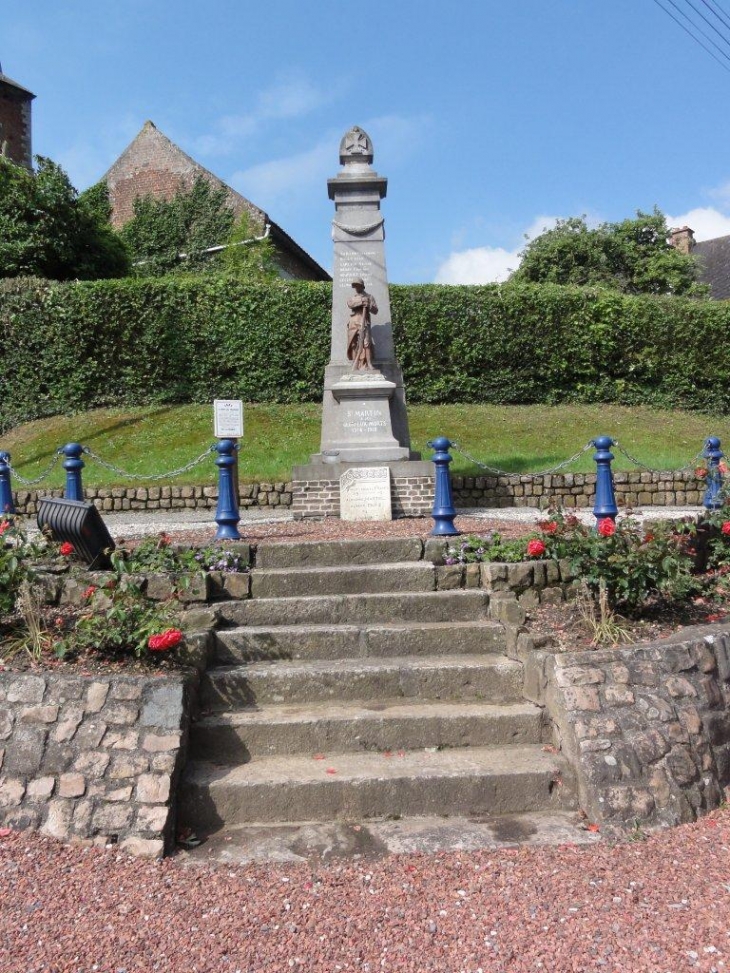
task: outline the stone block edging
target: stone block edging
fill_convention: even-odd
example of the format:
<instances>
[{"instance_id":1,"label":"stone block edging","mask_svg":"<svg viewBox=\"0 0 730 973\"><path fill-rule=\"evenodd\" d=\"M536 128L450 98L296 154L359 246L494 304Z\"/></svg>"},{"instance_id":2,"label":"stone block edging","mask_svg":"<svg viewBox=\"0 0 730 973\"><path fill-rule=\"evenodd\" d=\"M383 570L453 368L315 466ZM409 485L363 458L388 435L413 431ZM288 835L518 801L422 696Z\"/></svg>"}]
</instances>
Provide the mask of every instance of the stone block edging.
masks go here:
<instances>
[{"instance_id":1,"label":"stone block edging","mask_svg":"<svg viewBox=\"0 0 730 973\"><path fill-rule=\"evenodd\" d=\"M502 476L452 476L453 501L459 508L482 507L545 507L551 504L569 508L588 508L594 503L596 474L571 474L535 476L513 474ZM85 496L103 512L127 510L193 509L212 510L217 506L218 486L212 483L206 486L86 487ZM689 506L701 504L706 486L691 471L641 472L615 472L614 481L617 502L624 507L653 506ZM339 481L265 482L239 485L241 508L260 507L293 507L295 514L304 517L335 516L339 510ZM393 489L393 511L396 516L429 515L433 505L434 477L404 477ZM46 496L61 497L62 489L44 490L20 489L13 493L17 512L26 516L36 513L39 499Z\"/></svg>"}]
</instances>

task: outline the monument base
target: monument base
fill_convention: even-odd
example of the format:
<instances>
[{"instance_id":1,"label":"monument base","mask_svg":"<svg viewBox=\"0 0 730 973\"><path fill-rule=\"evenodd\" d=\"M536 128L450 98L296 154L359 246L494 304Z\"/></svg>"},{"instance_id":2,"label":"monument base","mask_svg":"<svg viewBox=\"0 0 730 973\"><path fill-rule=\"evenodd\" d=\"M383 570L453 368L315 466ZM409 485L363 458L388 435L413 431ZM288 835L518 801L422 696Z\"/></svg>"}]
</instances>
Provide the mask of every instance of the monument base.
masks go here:
<instances>
[{"instance_id":1,"label":"monument base","mask_svg":"<svg viewBox=\"0 0 730 973\"><path fill-rule=\"evenodd\" d=\"M334 517L340 517L340 478L348 469L368 467L388 467L390 472L391 505L393 518L404 517L429 516L432 510L434 499L434 468L431 462L419 460L386 461L382 459L347 461L322 461L317 457L312 457L312 463L294 467L292 475L292 512L295 519Z\"/></svg>"}]
</instances>

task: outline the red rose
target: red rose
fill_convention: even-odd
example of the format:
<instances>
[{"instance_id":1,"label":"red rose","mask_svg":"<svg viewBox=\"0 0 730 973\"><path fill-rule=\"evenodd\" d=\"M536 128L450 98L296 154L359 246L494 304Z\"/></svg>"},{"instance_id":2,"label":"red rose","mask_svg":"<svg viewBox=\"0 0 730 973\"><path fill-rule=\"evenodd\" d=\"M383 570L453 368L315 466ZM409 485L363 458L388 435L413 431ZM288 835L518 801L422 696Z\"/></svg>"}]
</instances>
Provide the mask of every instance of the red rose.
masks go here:
<instances>
[{"instance_id":1,"label":"red rose","mask_svg":"<svg viewBox=\"0 0 730 973\"><path fill-rule=\"evenodd\" d=\"M696 478L700 479L704 479L707 475L707 469L703 467L697 467L694 472Z\"/></svg>"},{"instance_id":2,"label":"red rose","mask_svg":"<svg viewBox=\"0 0 730 973\"><path fill-rule=\"evenodd\" d=\"M609 537L615 534L616 528L615 524L612 519L607 517L599 521L597 528L599 534L604 537Z\"/></svg>"},{"instance_id":3,"label":"red rose","mask_svg":"<svg viewBox=\"0 0 730 973\"><path fill-rule=\"evenodd\" d=\"M653 541L655 536L651 533L646 533L644 537L644 543L649 543Z\"/></svg>"},{"instance_id":4,"label":"red rose","mask_svg":"<svg viewBox=\"0 0 730 973\"><path fill-rule=\"evenodd\" d=\"M722 534L726 535L730 535L730 521L727 521L722 524L721 529Z\"/></svg>"},{"instance_id":5,"label":"red rose","mask_svg":"<svg viewBox=\"0 0 730 973\"><path fill-rule=\"evenodd\" d=\"M63 556L67 557L74 553L74 545L67 541L62 543L59 549L59 553Z\"/></svg>"},{"instance_id":6,"label":"red rose","mask_svg":"<svg viewBox=\"0 0 730 973\"><path fill-rule=\"evenodd\" d=\"M543 541L536 539L529 542L527 546L527 554L531 557L539 557L546 553L546 547Z\"/></svg>"},{"instance_id":7,"label":"red rose","mask_svg":"<svg viewBox=\"0 0 730 973\"><path fill-rule=\"evenodd\" d=\"M543 521L538 523L539 528L541 529L544 534L552 535L556 533L558 529L558 525L556 521Z\"/></svg>"},{"instance_id":8,"label":"red rose","mask_svg":"<svg viewBox=\"0 0 730 973\"><path fill-rule=\"evenodd\" d=\"M148 641L148 646L151 651L166 651L178 645L182 639L182 633L179 629L170 628L161 634L151 636Z\"/></svg>"},{"instance_id":9,"label":"red rose","mask_svg":"<svg viewBox=\"0 0 730 973\"><path fill-rule=\"evenodd\" d=\"M98 587L91 585L83 592L83 598L87 600L91 598L96 591Z\"/></svg>"},{"instance_id":10,"label":"red rose","mask_svg":"<svg viewBox=\"0 0 730 973\"><path fill-rule=\"evenodd\" d=\"M7 520L3 520L5 521L0 522L0 537L11 527L11 522Z\"/></svg>"}]
</instances>

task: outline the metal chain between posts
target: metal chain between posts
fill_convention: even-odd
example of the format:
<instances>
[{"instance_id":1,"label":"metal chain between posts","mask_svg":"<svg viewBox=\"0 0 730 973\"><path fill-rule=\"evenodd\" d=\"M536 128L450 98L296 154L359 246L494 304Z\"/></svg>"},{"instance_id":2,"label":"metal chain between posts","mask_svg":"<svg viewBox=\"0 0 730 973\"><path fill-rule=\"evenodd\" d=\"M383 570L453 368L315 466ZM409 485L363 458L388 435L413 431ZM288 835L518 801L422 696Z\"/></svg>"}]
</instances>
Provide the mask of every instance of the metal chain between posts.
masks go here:
<instances>
[{"instance_id":1,"label":"metal chain between posts","mask_svg":"<svg viewBox=\"0 0 730 973\"><path fill-rule=\"evenodd\" d=\"M536 477L554 474L562 470L576 462L583 454L593 448L593 441L590 441L570 458L562 462L553 468L535 473L523 474L518 474L513 471L506 471L491 467L477 460L460 447L457 443L451 442L451 448L459 453L470 462L484 470L490 473L501 476L528 475L532 477Z\"/></svg>"},{"instance_id":2,"label":"metal chain between posts","mask_svg":"<svg viewBox=\"0 0 730 973\"><path fill-rule=\"evenodd\" d=\"M703 452L701 451L686 465L678 469L670 471L656 470L642 463L633 457L624 447L620 445L618 441L614 440L612 448L616 448L626 458L634 465L648 472L654 473L671 472L679 473L694 470L697 462L703 458Z\"/></svg>"},{"instance_id":3,"label":"metal chain between posts","mask_svg":"<svg viewBox=\"0 0 730 973\"><path fill-rule=\"evenodd\" d=\"M15 470L10 463L8 465L11 475L21 483L26 486L33 486L39 483L49 475L55 467L59 461L61 451L59 448L54 455L49 465L45 471L37 477L28 479L24 477Z\"/></svg>"},{"instance_id":4,"label":"metal chain between posts","mask_svg":"<svg viewBox=\"0 0 730 973\"><path fill-rule=\"evenodd\" d=\"M213 453L216 447L214 443L203 453L195 459L183 466L175 470L159 474L146 474L132 473L123 470L104 460L87 447L83 447L83 453L87 455L102 467L125 478L137 480L152 481L173 478L181 475L189 471L201 463Z\"/></svg>"}]
</instances>

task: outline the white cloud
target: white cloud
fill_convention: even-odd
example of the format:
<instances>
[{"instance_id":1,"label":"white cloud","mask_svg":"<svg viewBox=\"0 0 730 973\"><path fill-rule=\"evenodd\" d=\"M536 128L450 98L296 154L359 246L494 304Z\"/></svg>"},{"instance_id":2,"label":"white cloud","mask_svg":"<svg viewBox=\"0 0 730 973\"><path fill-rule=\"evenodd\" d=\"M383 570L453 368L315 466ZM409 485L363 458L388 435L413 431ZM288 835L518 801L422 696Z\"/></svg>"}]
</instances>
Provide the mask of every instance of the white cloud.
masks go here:
<instances>
[{"instance_id":1,"label":"white cloud","mask_svg":"<svg viewBox=\"0 0 730 973\"><path fill-rule=\"evenodd\" d=\"M441 284L479 284L501 282L507 279L510 273L516 269L520 262L520 254L526 242L525 238L532 239L546 230L553 228L557 222L557 217L543 215L535 218L523 233L523 241L513 249L508 249L498 246L485 246L452 252L438 267L435 277L435 282Z\"/></svg>"},{"instance_id":2,"label":"white cloud","mask_svg":"<svg viewBox=\"0 0 730 973\"><path fill-rule=\"evenodd\" d=\"M250 111L241 114L224 116L213 122L212 131L197 138L194 143L195 151L203 155L219 155L231 152L237 148L239 140L253 134L269 120L289 120L302 117L318 108L329 100L330 96L319 90L307 79L298 75L288 75L258 94Z\"/></svg>"},{"instance_id":3,"label":"white cloud","mask_svg":"<svg viewBox=\"0 0 730 973\"><path fill-rule=\"evenodd\" d=\"M701 241L723 236L730 235L730 215L725 214L713 207L697 207L679 216L667 215L667 224L669 228L677 228L685 226L689 226L694 232L696 240Z\"/></svg>"},{"instance_id":4,"label":"white cloud","mask_svg":"<svg viewBox=\"0 0 730 973\"><path fill-rule=\"evenodd\" d=\"M309 149L291 156L256 165L244 170L237 171L228 180L229 184L248 197L257 201L257 205L270 206L272 201L282 196L301 191L317 183L323 183L336 167L333 161L333 138L325 138ZM339 142L334 141L335 151Z\"/></svg>"},{"instance_id":5,"label":"white cloud","mask_svg":"<svg viewBox=\"0 0 730 973\"><path fill-rule=\"evenodd\" d=\"M453 253L438 267L434 283L443 284L478 284L504 281L519 263L518 251L509 251L499 247L481 247Z\"/></svg>"}]
</instances>

